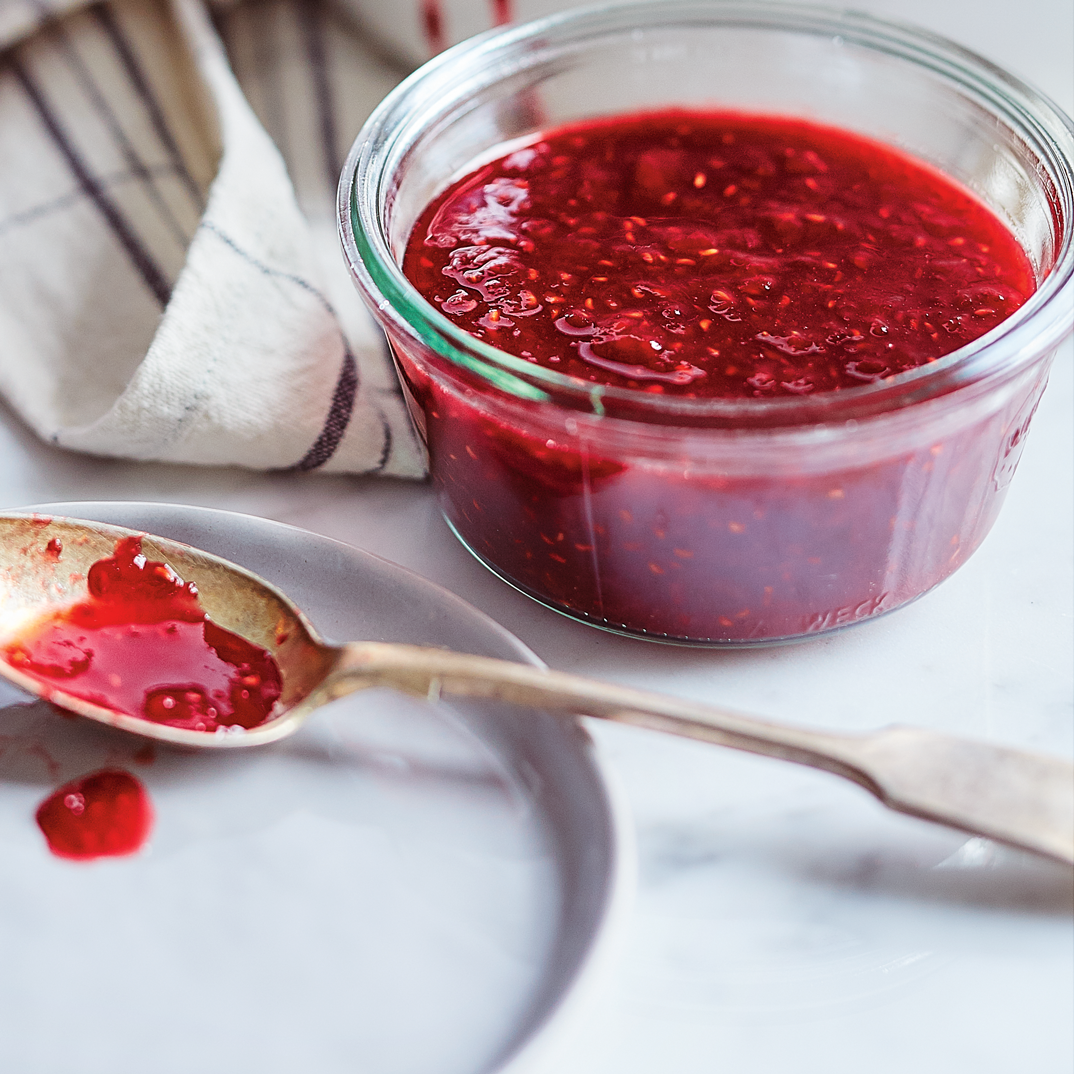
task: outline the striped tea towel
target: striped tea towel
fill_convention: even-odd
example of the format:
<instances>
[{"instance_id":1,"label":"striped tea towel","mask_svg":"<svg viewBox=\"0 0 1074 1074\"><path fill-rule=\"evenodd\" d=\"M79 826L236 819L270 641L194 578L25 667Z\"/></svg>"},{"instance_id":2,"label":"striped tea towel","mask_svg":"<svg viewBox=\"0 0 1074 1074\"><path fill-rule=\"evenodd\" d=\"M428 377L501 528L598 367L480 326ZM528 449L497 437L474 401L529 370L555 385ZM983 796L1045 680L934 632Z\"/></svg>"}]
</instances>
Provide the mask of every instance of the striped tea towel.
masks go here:
<instances>
[{"instance_id":1,"label":"striped tea towel","mask_svg":"<svg viewBox=\"0 0 1074 1074\"><path fill-rule=\"evenodd\" d=\"M224 0L208 5L201 0L0 0L0 394L40 436L62 447L103 455L201 464L422 476L425 458L407 417L384 340L350 283L337 248L333 200L342 159L368 112L406 70L446 44L510 17L505 0ZM558 0L526 0L526 16L555 6Z\"/></svg>"}]
</instances>

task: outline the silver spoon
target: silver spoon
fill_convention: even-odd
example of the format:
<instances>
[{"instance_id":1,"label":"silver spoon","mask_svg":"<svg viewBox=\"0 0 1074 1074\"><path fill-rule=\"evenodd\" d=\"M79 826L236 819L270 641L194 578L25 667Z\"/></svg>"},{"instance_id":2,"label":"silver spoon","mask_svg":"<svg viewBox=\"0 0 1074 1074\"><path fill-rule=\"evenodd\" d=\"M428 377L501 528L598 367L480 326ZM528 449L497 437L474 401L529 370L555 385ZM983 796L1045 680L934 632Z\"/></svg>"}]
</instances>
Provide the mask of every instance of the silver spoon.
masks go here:
<instances>
[{"instance_id":1,"label":"silver spoon","mask_svg":"<svg viewBox=\"0 0 1074 1074\"><path fill-rule=\"evenodd\" d=\"M285 594L251 572L218 557L177 542L110 525L21 514L0 514L0 641L30 615L87 597L85 577L92 563L110 556L118 539L139 535L147 558L167 561L182 578L196 583L204 609L215 622L272 652L281 669L283 692L269 720L253 729L211 733L177 728L111 710L38 683L0 658L0 673L21 688L76 713L148 738L200 748L240 748L270 743L292 734L318 706L362 688L387 687L434 700L442 694L471 696L598 717L787 760L832 772L863 786L889 808L1013 845L1068 863L1074 863L1074 766L1063 760L899 725L862 735L848 735L782 725L715 707L502 660L396 643L354 642L339 646L327 645ZM47 552L50 540L62 544L61 559Z\"/></svg>"}]
</instances>

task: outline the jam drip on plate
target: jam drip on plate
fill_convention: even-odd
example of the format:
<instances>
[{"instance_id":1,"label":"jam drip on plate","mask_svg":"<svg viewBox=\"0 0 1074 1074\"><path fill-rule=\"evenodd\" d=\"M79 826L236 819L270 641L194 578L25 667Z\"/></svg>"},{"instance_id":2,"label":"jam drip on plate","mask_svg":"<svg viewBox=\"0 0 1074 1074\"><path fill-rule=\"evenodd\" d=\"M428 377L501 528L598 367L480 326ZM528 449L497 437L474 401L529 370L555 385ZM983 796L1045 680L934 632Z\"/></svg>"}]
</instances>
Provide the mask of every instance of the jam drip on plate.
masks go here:
<instances>
[{"instance_id":1,"label":"jam drip on plate","mask_svg":"<svg viewBox=\"0 0 1074 1074\"><path fill-rule=\"evenodd\" d=\"M35 621L0 651L3 660L42 684L115 711L180 728L210 732L229 727L253 728L267 720L282 689L278 665L270 653L212 622L201 607L194 583L184 582L167 564L149 560L142 554L140 537L120 539L113 556L94 563L88 574L88 599L56 610Z\"/></svg>"},{"instance_id":2,"label":"jam drip on plate","mask_svg":"<svg viewBox=\"0 0 1074 1074\"><path fill-rule=\"evenodd\" d=\"M59 857L75 860L90 860L101 857L129 855L137 851L147 839L153 823L153 810L145 789L135 777L123 770L105 769L62 785L40 805L36 813L36 820L53 854Z\"/></svg>"}]
</instances>

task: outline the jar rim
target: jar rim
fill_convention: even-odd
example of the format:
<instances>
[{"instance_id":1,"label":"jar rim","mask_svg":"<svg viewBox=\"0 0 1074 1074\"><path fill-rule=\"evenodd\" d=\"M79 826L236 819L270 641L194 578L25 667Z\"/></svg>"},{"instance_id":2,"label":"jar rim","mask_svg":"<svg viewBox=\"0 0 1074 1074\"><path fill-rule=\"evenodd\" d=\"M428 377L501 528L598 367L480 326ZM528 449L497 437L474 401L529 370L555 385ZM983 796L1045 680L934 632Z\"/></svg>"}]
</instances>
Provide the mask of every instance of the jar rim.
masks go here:
<instances>
[{"instance_id":1,"label":"jar rim","mask_svg":"<svg viewBox=\"0 0 1074 1074\"><path fill-rule=\"evenodd\" d=\"M448 49L415 71L386 96L361 129L343 168L338 193L338 222L345 258L357 284L392 329L501 391L523 400L560 403L603 416L609 409L628 412L632 418L675 424L782 426L863 418L911 405L979 382L1004 381L1055 348L1074 328L1074 123L1046 96L978 54L934 33L864 14L815 6L735 0L670 0L575 9L523 24L488 31ZM546 65L554 52L594 37L663 30L699 22L711 27L759 29L831 37L929 69L973 96L1019 135L1040 161L1058 233L1053 264L1026 303L989 332L934 361L885 380L845 389L779 399L684 398L586 382L535 364L475 338L428 302L407 279L393 256L381 213L388 198L393 167L426 126L423 117L456 101L486 72L481 88L495 84L504 68L514 74Z\"/></svg>"}]
</instances>

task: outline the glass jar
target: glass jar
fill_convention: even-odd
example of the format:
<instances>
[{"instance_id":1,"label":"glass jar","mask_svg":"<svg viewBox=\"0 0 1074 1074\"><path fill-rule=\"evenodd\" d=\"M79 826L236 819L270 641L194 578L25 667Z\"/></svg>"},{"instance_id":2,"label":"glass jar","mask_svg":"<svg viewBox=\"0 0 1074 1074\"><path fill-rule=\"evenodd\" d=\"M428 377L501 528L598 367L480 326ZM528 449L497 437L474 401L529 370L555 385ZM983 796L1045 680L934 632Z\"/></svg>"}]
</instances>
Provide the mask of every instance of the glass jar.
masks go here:
<instances>
[{"instance_id":1,"label":"glass jar","mask_svg":"<svg viewBox=\"0 0 1074 1074\"><path fill-rule=\"evenodd\" d=\"M1071 330L1074 198L1074 127L1056 107L1020 81L946 40L856 14L765 3L653 2L574 12L474 38L435 58L395 89L368 120L347 161L338 193L343 248L355 281L387 333L416 424L428 445L431 475L446 519L467 548L504 580L548 606L604 629L660 640L709 645L764 644L811 636L877 616L912 600L943 580L973 553L996 519L1057 346ZM417 293L398 268L410 233L423 208L448 184L514 144L566 123L674 107L799 117L888 143L936 167L972 191L1010 227L1030 258L1039 287L1026 304L991 332L937 361L892 379L837 392L770 400L684 399L582 383L503 352L467 334Z\"/></svg>"}]
</instances>

